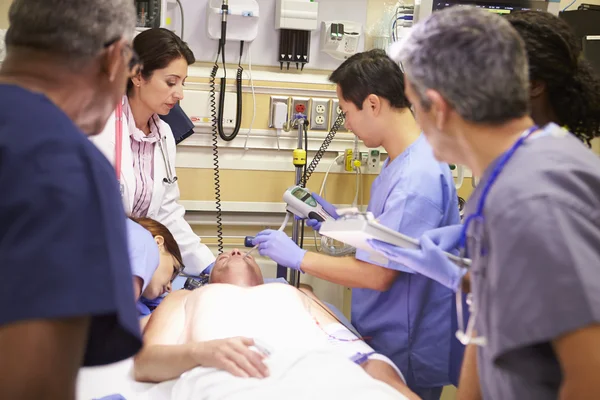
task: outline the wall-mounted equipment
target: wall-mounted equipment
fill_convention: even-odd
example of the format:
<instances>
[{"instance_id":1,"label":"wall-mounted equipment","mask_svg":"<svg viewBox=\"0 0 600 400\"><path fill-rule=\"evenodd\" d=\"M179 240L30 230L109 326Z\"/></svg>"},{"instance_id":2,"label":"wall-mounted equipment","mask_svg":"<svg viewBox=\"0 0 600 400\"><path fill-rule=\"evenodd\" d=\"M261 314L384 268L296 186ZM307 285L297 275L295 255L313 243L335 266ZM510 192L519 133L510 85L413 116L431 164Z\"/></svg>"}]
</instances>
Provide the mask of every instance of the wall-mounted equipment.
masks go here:
<instances>
[{"instance_id":1,"label":"wall-mounted equipment","mask_svg":"<svg viewBox=\"0 0 600 400\"><path fill-rule=\"evenodd\" d=\"M305 64L309 62L310 48L310 31L318 29L318 3L305 0L276 0L275 28L280 30L280 37L278 59L281 70L285 62L288 70L290 63L295 63L297 68L303 69Z\"/></svg>"},{"instance_id":2,"label":"wall-mounted equipment","mask_svg":"<svg viewBox=\"0 0 600 400\"><path fill-rule=\"evenodd\" d=\"M175 9L177 5L177 0L135 0L135 3L137 15L136 27L137 31L152 28L157 28L161 27L173 30L173 17Z\"/></svg>"},{"instance_id":3,"label":"wall-mounted equipment","mask_svg":"<svg viewBox=\"0 0 600 400\"><path fill-rule=\"evenodd\" d=\"M227 18L228 18L227 37L226 39L230 41L244 41L249 42L255 40L258 33L259 11L259 6L256 0L229 0ZM207 29L209 38L218 40L221 39L222 23L222 2L219 0L209 0L207 4Z\"/></svg>"},{"instance_id":4,"label":"wall-mounted equipment","mask_svg":"<svg viewBox=\"0 0 600 400\"><path fill-rule=\"evenodd\" d=\"M220 26L220 35L218 35L218 49L216 59L210 75L209 86L210 84L210 105L212 121L212 133L214 176L217 231L217 244L219 255L223 252L222 218L220 194L220 179L218 145L218 137L225 141L232 141L238 134L240 129L242 117L242 78L243 70L241 62L244 46L244 38L240 39L240 49L238 65L238 69L236 75L236 116L234 128L232 134L226 134L224 130L224 117L227 74L225 56L225 47L228 36L228 20L230 9L228 0L222 0L219 14L221 23ZM216 94L216 77L219 67L219 57L221 57L221 62L223 71L223 75L220 82L219 99L219 103L217 107ZM211 0L209 0L209 12L214 14L211 8L215 3ZM241 0L234 0L231 2L237 6L242 4ZM234 14L235 18L254 18L249 16L242 16ZM240 12L242 8L233 8L234 12ZM250 1L243 3L248 5L252 5ZM256 3L255 10L259 9Z\"/></svg>"},{"instance_id":5,"label":"wall-mounted equipment","mask_svg":"<svg viewBox=\"0 0 600 400\"><path fill-rule=\"evenodd\" d=\"M321 50L337 60L344 60L357 52L360 38L362 34L362 28L361 24L351 21L322 21L321 26Z\"/></svg>"},{"instance_id":6,"label":"wall-mounted equipment","mask_svg":"<svg viewBox=\"0 0 600 400\"><path fill-rule=\"evenodd\" d=\"M434 11L441 10L448 7L456 5L469 5L484 8L488 10L502 15L517 11L526 10L545 11L557 15L560 9L560 2L551 0L550 1L540 0L421 0L418 8L415 4L415 16L414 21L415 23L428 17Z\"/></svg>"},{"instance_id":7,"label":"wall-mounted equipment","mask_svg":"<svg viewBox=\"0 0 600 400\"><path fill-rule=\"evenodd\" d=\"M571 26L577 37L581 42L584 57L592 66L600 76L600 6L588 4L581 4L577 10L569 11L564 11L559 14L559 17L567 22Z\"/></svg>"}]
</instances>

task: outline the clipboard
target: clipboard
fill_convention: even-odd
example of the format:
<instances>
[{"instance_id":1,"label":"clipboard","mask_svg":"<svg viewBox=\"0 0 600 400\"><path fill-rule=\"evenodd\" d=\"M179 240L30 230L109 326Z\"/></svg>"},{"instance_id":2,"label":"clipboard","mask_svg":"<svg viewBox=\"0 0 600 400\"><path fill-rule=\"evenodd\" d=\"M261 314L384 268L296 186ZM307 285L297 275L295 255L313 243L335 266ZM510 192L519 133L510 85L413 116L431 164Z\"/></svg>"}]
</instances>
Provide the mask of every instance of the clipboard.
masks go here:
<instances>
[{"instance_id":1,"label":"clipboard","mask_svg":"<svg viewBox=\"0 0 600 400\"><path fill-rule=\"evenodd\" d=\"M419 249L420 247L418 239L397 232L377 222L373 216L368 214L364 215L355 215L350 218L340 218L336 220L327 220L322 223L319 233L323 235L365 251L369 253L374 261L383 263L387 263L387 258L371 248L367 241L369 239L374 239L400 247L410 249ZM460 266L469 266L471 261L447 252L443 252L451 261Z\"/></svg>"}]
</instances>

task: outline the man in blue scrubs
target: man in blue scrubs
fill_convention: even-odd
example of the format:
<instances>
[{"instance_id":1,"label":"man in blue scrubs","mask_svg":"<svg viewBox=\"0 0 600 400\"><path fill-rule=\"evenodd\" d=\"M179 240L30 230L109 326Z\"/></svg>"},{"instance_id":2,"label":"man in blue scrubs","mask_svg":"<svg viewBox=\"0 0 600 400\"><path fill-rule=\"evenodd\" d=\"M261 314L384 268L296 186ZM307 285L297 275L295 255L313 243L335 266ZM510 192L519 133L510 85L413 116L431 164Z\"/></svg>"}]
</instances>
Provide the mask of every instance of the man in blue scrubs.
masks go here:
<instances>
[{"instance_id":1,"label":"man in blue scrubs","mask_svg":"<svg viewBox=\"0 0 600 400\"><path fill-rule=\"evenodd\" d=\"M406 93L438 159L467 165L481 180L466 203L463 250L472 260L470 272L471 305L476 311L469 316L475 332L471 335L463 333L463 340L468 342L460 378L458 399L596 399L600 390L600 272L600 160L572 134L557 125L538 118L532 103L532 93L541 94L539 82L530 83L531 68L523 39L507 19L476 7L451 7L435 13L414 27L398 55L406 70ZM430 240L431 232L421 238L421 250L401 250L379 244L375 246L441 282L458 283L464 272L440 256L441 250L455 247L452 241ZM572 91L581 90L576 71L589 71L587 60L570 55L563 84L571 83ZM553 16L528 14L532 20L526 25L537 33L549 31L547 26L535 28L535 21L552 21ZM561 54L571 42L565 39ZM537 45L536 55L545 54Z\"/></svg>"},{"instance_id":2,"label":"man in blue scrubs","mask_svg":"<svg viewBox=\"0 0 600 400\"><path fill-rule=\"evenodd\" d=\"M443 386L449 383L448 372L451 335L450 331L452 291L442 285L396 262L380 263L370 258L369 253L358 250L355 257L338 258L322 254L308 252L297 247L284 232L266 230L257 235L253 244L258 244L260 254L268 256L280 264L344 286L352 287L352 322L363 337L371 337L370 344L375 350L391 358L403 373L410 388L424 399L439 399ZM383 164L381 173L372 186L368 210L386 226L409 236L418 237L430 229L459 223L459 211L455 188L448 165L436 161L409 108L410 104L404 94L404 77L399 67L380 49L353 55L331 74L330 80L337 84L337 94L346 119L346 126L370 148L384 147L389 157ZM335 208L319 198L321 203L335 215ZM315 221L308 221L316 230L321 226Z\"/></svg>"},{"instance_id":3,"label":"man in blue scrubs","mask_svg":"<svg viewBox=\"0 0 600 400\"><path fill-rule=\"evenodd\" d=\"M135 11L131 0L14 0L9 12L10 27L6 35L7 54L0 72L0 280L0 399L75 399L75 378L80 366L112 363L134 355L141 346L128 257L124 215L113 167L85 136L99 133L124 91L126 81L132 73L130 42L135 24Z\"/></svg>"}]
</instances>

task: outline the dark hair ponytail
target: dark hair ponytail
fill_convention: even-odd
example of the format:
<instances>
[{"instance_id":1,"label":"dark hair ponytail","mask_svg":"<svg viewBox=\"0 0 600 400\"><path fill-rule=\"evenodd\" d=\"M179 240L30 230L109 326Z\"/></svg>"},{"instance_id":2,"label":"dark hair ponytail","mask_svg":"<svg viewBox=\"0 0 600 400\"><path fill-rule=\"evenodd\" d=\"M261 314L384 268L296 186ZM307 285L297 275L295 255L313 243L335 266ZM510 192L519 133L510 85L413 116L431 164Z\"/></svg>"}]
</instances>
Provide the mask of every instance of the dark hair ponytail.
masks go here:
<instances>
[{"instance_id":1,"label":"dark hair ponytail","mask_svg":"<svg viewBox=\"0 0 600 400\"><path fill-rule=\"evenodd\" d=\"M133 39L133 48L138 55L143 66L141 74L146 81L151 77L154 71L165 68L174 60L180 58L184 58L189 66L195 62L195 56L186 43L173 32L164 28L152 28L142 32ZM129 80L127 88L128 95L133 87L133 82Z\"/></svg>"},{"instance_id":2,"label":"dark hair ponytail","mask_svg":"<svg viewBox=\"0 0 600 400\"><path fill-rule=\"evenodd\" d=\"M567 126L569 130L583 141L590 145L590 141L595 137L600 137L600 80L590 64L585 60L581 58L569 82L557 93L550 92L551 102L555 108L555 112L561 123Z\"/></svg>"},{"instance_id":3,"label":"dark hair ponytail","mask_svg":"<svg viewBox=\"0 0 600 400\"><path fill-rule=\"evenodd\" d=\"M595 73L587 61L582 58L581 51L577 38L569 25L563 20L547 12L531 11L521 11L509 14L506 17L525 42L529 64L530 81L539 81L545 84L549 101L558 120L558 124L564 125L580 139L589 145L592 138L600 136L600 79Z\"/></svg>"}]
</instances>

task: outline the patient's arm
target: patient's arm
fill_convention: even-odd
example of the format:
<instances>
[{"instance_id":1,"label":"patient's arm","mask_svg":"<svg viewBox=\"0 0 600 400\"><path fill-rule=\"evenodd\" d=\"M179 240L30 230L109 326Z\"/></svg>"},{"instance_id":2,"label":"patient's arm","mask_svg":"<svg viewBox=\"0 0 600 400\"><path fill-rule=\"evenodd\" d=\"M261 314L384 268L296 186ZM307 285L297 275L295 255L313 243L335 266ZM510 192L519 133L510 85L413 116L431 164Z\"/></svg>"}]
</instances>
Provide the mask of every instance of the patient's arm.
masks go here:
<instances>
[{"instance_id":1,"label":"patient's arm","mask_svg":"<svg viewBox=\"0 0 600 400\"><path fill-rule=\"evenodd\" d=\"M368 360L360 365L369 375L375 379L386 383L394 388L404 395L410 400L420 399L415 393L411 391L401 378L392 367L383 361L379 360ZM319 300L311 290L302 288L298 290L310 299L309 303L310 305L308 310L313 317L323 326L333 323L339 322L329 308Z\"/></svg>"},{"instance_id":2,"label":"patient's arm","mask_svg":"<svg viewBox=\"0 0 600 400\"><path fill-rule=\"evenodd\" d=\"M185 299L189 291L177 291L167 296L156 309L149 320L144 331L144 344L142 350L135 356L134 375L136 380L147 382L160 382L175 378L198 365L196 358L196 344L190 343L178 345L177 341L184 331L185 323Z\"/></svg>"},{"instance_id":3,"label":"patient's arm","mask_svg":"<svg viewBox=\"0 0 600 400\"><path fill-rule=\"evenodd\" d=\"M248 348L254 344L252 339L238 337L204 342L188 342L181 344L180 339L184 333L186 322L185 299L194 292L184 290L179 290L167 296L153 313L146 327L144 334L144 346L135 358L134 370L135 380L149 382L161 382L179 377L181 374L198 366L212 367L225 370L236 376L262 378L268 375L268 370L262 361L264 357Z\"/></svg>"}]
</instances>

